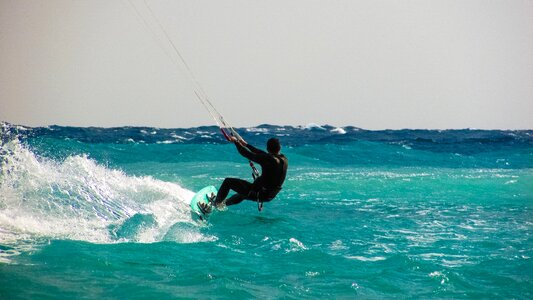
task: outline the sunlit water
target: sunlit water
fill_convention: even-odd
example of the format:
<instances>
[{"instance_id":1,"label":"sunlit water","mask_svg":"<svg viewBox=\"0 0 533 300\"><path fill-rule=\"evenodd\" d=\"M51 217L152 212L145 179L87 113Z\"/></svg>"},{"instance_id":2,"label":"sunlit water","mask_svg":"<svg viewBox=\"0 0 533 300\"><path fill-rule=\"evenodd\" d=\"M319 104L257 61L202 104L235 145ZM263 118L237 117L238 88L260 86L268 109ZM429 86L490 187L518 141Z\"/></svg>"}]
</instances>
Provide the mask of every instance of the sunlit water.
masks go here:
<instances>
[{"instance_id":1,"label":"sunlit water","mask_svg":"<svg viewBox=\"0 0 533 300\"><path fill-rule=\"evenodd\" d=\"M352 127L289 127L263 126L239 130L247 141L261 147L270 136L279 136L290 162L287 181L280 195L259 213L255 203L247 202L214 213L207 224L194 222L188 204L194 192L207 185L218 185L227 176L250 179L251 169L230 144L225 143L214 127L179 129L138 128L77 128L67 127L25 128L3 123L1 127L0 172L0 298L170 298L179 297L202 298L511 298L531 299L533 291L532 277L533 131L367 131Z\"/></svg>"}]
</instances>

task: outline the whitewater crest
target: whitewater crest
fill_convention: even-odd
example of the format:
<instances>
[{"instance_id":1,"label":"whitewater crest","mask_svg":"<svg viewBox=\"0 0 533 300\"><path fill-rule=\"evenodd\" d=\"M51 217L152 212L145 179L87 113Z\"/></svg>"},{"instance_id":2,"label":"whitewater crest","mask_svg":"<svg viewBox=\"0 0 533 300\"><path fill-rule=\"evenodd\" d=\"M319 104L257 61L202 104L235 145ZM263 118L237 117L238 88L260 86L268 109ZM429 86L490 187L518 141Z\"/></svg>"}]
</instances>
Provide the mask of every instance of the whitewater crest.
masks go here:
<instances>
[{"instance_id":1,"label":"whitewater crest","mask_svg":"<svg viewBox=\"0 0 533 300\"><path fill-rule=\"evenodd\" d=\"M16 138L6 141L6 135L4 131L0 152L0 245L19 245L22 240L70 239L101 243L130 242L142 242L146 243L167 240L182 242L212 241L213 237L205 237L191 218L189 202L194 193L174 183L161 181L150 177L130 176L119 170L110 169L83 155L72 155L61 161L38 156Z\"/></svg>"}]
</instances>

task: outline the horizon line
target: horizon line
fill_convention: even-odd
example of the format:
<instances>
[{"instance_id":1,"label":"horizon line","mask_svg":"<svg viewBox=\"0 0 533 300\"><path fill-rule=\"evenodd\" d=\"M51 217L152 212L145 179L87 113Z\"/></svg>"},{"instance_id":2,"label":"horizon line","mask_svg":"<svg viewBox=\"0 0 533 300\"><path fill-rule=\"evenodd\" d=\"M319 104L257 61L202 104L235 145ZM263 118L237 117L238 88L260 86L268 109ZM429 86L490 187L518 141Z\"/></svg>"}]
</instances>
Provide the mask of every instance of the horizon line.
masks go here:
<instances>
[{"instance_id":1,"label":"horizon line","mask_svg":"<svg viewBox=\"0 0 533 300\"><path fill-rule=\"evenodd\" d=\"M441 131L464 130L470 130L489 131L493 130L502 131L532 131L533 129L519 128L478 128L474 127L440 128L393 128L369 129L352 125L336 126L338 125L326 124L310 123L303 125L290 125L286 124L284 125L264 123L252 126L233 126L237 129L258 128L263 126L282 127L289 127L305 129L310 129L315 128L320 130L321 128L325 130L330 129L335 129L339 128L343 129L350 128L367 131L390 131L413 130ZM182 127L165 127L145 125L122 125L104 126L92 125L86 126L53 124L33 126L13 123L6 121L0 121L0 125L4 126L5 124L18 127L29 128L65 127L80 128L102 128L106 129L121 128L144 128L167 129L186 129L204 127L220 127L215 124Z\"/></svg>"}]
</instances>

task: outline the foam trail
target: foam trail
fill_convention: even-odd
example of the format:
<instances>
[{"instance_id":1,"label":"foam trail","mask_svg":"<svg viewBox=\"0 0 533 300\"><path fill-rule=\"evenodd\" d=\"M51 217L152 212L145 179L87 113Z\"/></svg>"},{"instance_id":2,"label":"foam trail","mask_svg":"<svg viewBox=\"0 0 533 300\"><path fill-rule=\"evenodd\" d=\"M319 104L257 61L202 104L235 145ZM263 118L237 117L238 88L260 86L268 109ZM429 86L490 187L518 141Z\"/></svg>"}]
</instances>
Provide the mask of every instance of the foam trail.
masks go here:
<instances>
[{"instance_id":1,"label":"foam trail","mask_svg":"<svg viewBox=\"0 0 533 300\"><path fill-rule=\"evenodd\" d=\"M193 193L173 183L165 182L148 177L129 176L122 171L106 168L86 156L81 155L71 156L60 162L37 156L20 143L17 138L0 144L0 245L15 245L23 239L70 239L101 243L108 243L120 241L154 242L169 238L181 242L193 242L207 239L199 233L197 226L180 227L176 228L176 224L192 223L189 206Z\"/></svg>"}]
</instances>

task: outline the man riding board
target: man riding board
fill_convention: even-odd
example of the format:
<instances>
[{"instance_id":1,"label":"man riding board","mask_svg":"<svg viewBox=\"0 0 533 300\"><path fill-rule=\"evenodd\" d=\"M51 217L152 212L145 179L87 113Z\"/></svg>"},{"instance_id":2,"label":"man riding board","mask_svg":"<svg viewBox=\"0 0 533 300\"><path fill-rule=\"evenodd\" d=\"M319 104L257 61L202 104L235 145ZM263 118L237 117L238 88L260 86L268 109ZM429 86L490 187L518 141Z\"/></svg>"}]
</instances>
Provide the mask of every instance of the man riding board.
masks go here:
<instances>
[{"instance_id":1,"label":"man riding board","mask_svg":"<svg viewBox=\"0 0 533 300\"><path fill-rule=\"evenodd\" d=\"M274 199L281 189L285 179L288 165L288 160L284 155L280 153L281 147L279 140L276 138L270 138L267 142L267 152L256 148L240 139L231 136L230 141L234 143L239 153L244 157L260 165L262 171L261 175L256 178L253 183L239 178L225 178L214 200L214 205L219 206L224 202L226 206L234 205L246 200L256 201L262 204L262 202L268 202ZM200 209L206 213L212 208L205 204L200 204ZM226 198L230 190L236 191L234 195L227 199Z\"/></svg>"}]
</instances>

